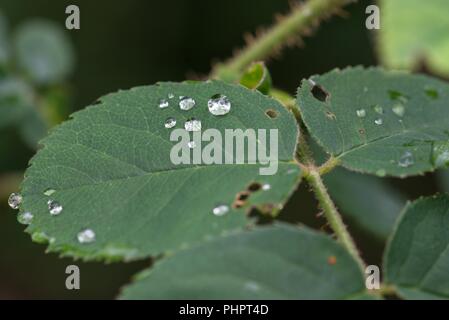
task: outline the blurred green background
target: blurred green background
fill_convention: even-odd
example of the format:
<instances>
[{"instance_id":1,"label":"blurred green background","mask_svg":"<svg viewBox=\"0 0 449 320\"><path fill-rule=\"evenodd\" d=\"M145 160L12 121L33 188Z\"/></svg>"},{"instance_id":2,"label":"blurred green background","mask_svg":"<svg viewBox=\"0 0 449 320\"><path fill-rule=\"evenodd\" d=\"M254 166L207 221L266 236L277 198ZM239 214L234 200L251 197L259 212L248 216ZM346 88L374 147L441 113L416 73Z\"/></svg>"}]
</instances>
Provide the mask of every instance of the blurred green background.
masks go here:
<instances>
[{"instance_id":1,"label":"blurred green background","mask_svg":"<svg viewBox=\"0 0 449 320\"><path fill-rule=\"evenodd\" d=\"M74 111L92 103L99 97L110 92L160 81L175 81L206 76L213 64L230 56L233 50L244 45L243 34L271 24L275 13L286 13L289 9L288 1L278 0L230 0L226 1L186 0L145 1L141 0L120 1L116 0L79 1L51 0L1 0L0 9L9 22L12 33L23 22L36 18L45 18L65 28L65 8L72 3L78 5L81 12L81 30L63 30L73 44L76 59L74 71L66 82L69 110ZM84 298L114 298L123 284L127 283L135 272L149 265L149 261L121 264L84 263L60 258L55 254L45 254L45 246L32 243L29 236L23 232L24 226L17 223L15 212L8 207L5 199L1 199L0 208L0 299L59 298L79 299ZM376 32L369 32L365 27L365 7L373 1L362 1L346 8L344 17L336 16L322 23L313 36L304 39L304 46L285 49L280 57L271 60L268 64L275 86L294 94L301 79L313 74L326 72L333 68L351 65L377 65L374 43ZM22 173L34 151L25 144L14 127L0 130L0 187L3 196L14 183L14 176L9 178L11 172ZM315 201L305 186L301 186L281 215L281 219L310 225L317 228L323 228L324 220L316 217L318 211ZM431 195L438 190L436 182L432 175L404 180L389 180L389 184L404 194L404 198L413 199L420 195ZM356 224L349 224L356 235L365 258L371 263L379 263L384 241L377 241L359 230ZM65 267L74 263L81 268L81 290L71 291L65 289Z\"/></svg>"}]
</instances>

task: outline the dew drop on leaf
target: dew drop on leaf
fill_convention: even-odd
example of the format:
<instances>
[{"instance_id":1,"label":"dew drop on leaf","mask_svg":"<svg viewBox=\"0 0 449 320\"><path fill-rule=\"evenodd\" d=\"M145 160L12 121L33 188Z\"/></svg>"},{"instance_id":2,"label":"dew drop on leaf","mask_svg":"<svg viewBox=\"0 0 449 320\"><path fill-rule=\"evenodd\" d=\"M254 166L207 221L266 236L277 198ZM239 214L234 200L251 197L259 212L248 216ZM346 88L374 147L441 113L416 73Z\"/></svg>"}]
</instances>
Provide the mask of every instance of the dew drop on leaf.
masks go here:
<instances>
[{"instance_id":1,"label":"dew drop on leaf","mask_svg":"<svg viewBox=\"0 0 449 320\"><path fill-rule=\"evenodd\" d=\"M89 243L94 242L96 237L95 232L91 229L86 229L78 233L77 238L79 243Z\"/></svg>"},{"instance_id":2,"label":"dew drop on leaf","mask_svg":"<svg viewBox=\"0 0 449 320\"><path fill-rule=\"evenodd\" d=\"M382 125L383 124L383 120L380 118L379 118L374 121L376 125Z\"/></svg>"},{"instance_id":3,"label":"dew drop on leaf","mask_svg":"<svg viewBox=\"0 0 449 320\"><path fill-rule=\"evenodd\" d=\"M196 103L194 99L189 97L180 97L181 99L179 103L179 105L180 109L186 111L192 109L195 105Z\"/></svg>"},{"instance_id":4,"label":"dew drop on leaf","mask_svg":"<svg viewBox=\"0 0 449 320\"><path fill-rule=\"evenodd\" d=\"M399 159L398 161L398 165L403 168L406 168L412 166L414 163L414 159L413 155L410 151L406 151Z\"/></svg>"},{"instance_id":5,"label":"dew drop on leaf","mask_svg":"<svg viewBox=\"0 0 449 320\"><path fill-rule=\"evenodd\" d=\"M176 124L176 120L173 118L171 117L166 120L164 125L166 129L173 128Z\"/></svg>"},{"instance_id":6,"label":"dew drop on leaf","mask_svg":"<svg viewBox=\"0 0 449 320\"><path fill-rule=\"evenodd\" d=\"M13 193L9 196L8 201L8 205L13 209L18 209L23 199L21 195L17 193Z\"/></svg>"},{"instance_id":7,"label":"dew drop on leaf","mask_svg":"<svg viewBox=\"0 0 449 320\"><path fill-rule=\"evenodd\" d=\"M19 214L18 221L22 224L27 225L31 223L34 216L33 215L31 212L26 212L20 215Z\"/></svg>"},{"instance_id":8,"label":"dew drop on leaf","mask_svg":"<svg viewBox=\"0 0 449 320\"><path fill-rule=\"evenodd\" d=\"M49 200L47 203L50 214L55 216L60 214L62 212L63 208L58 202L53 200Z\"/></svg>"},{"instance_id":9,"label":"dew drop on leaf","mask_svg":"<svg viewBox=\"0 0 449 320\"><path fill-rule=\"evenodd\" d=\"M50 196L56 192L56 190L51 188L49 188L44 191L44 195L49 196Z\"/></svg>"},{"instance_id":10,"label":"dew drop on leaf","mask_svg":"<svg viewBox=\"0 0 449 320\"><path fill-rule=\"evenodd\" d=\"M228 213L229 211L229 207L226 205L219 205L213 209L213 214L216 216L222 216Z\"/></svg>"},{"instance_id":11,"label":"dew drop on leaf","mask_svg":"<svg viewBox=\"0 0 449 320\"><path fill-rule=\"evenodd\" d=\"M159 102L159 108L163 109L168 107L169 106L169 102L165 99L161 99Z\"/></svg>"},{"instance_id":12,"label":"dew drop on leaf","mask_svg":"<svg viewBox=\"0 0 449 320\"><path fill-rule=\"evenodd\" d=\"M360 118L364 118L366 115L366 110L364 109L360 109L356 111L357 116Z\"/></svg>"},{"instance_id":13,"label":"dew drop on leaf","mask_svg":"<svg viewBox=\"0 0 449 320\"><path fill-rule=\"evenodd\" d=\"M262 186L262 190L267 191L271 189L271 185L269 184L263 184Z\"/></svg>"},{"instance_id":14,"label":"dew drop on leaf","mask_svg":"<svg viewBox=\"0 0 449 320\"><path fill-rule=\"evenodd\" d=\"M168 96L169 99L173 99L175 96L173 93L169 93Z\"/></svg>"},{"instance_id":15,"label":"dew drop on leaf","mask_svg":"<svg viewBox=\"0 0 449 320\"><path fill-rule=\"evenodd\" d=\"M373 109L376 113L380 114L383 114L384 112L383 108L379 105L375 105L374 107L373 105Z\"/></svg>"},{"instance_id":16,"label":"dew drop on leaf","mask_svg":"<svg viewBox=\"0 0 449 320\"><path fill-rule=\"evenodd\" d=\"M392 107L393 114L394 112L397 116L402 117L404 116L405 112L405 107L401 104L397 104Z\"/></svg>"},{"instance_id":17,"label":"dew drop on leaf","mask_svg":"<svg viewBox=\"0 0 449 320\"><path fill-rule=\"evenodd\" d=\"M208 108L210 113L217 116L223 115L228 114L231 108L231 103L229 99L224 95L218 94L213 96L212 96L210 100L208 102Z\"/></svg>"},{"instance_id":18,"label":"dew drop on leaf","mask_svg":"<svg viewBox=\"0 0 449 320\"><path fill-rule=\"evenodd\" d=\"M186 131L192 132L193 131L200 131L202 127L201 121L194 118L191 118L186 121L184 126Z\"/></svg>"}]
</instances>

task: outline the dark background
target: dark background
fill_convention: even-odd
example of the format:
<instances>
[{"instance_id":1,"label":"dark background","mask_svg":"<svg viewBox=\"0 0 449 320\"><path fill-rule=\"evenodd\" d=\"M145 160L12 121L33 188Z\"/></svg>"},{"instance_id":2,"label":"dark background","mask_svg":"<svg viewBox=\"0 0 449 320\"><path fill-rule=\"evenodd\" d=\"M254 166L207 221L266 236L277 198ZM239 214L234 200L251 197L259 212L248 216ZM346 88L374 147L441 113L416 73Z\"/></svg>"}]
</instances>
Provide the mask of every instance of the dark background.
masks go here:
<instances>
[{"instance_id":1,"label":"dark background","mask_svg":"<svg viewBox=\"0 0 449 320\"><path fill-rule=\"evenodd\" d=\"M94 1L2 0L0 8L9 20L12 29L22 22L37 17L49 19L65 27L65 7L71 4L79 5L81 13L81 30L65 31L73 42L76 52L76 68L69 82L72 94L71 110L83 108L104 94L138 85L151 84L160 81L181 81L187 78L207 75L213 63L229 57L234 49L244 45L243 34L271 24L275 13L286 13L289 9L288 1L275 0L232 0L222 1L176 0L152 1L136 0L120 1L98 0ZM17 223L15 213L7 207L3 198L0 205L0 298L114 298L123 284L127 283L135 272L149 265L149 261L121 264L82 263L60 258L55 254L45 254L45 247L31 242L29 236L23 232L24 226ZM276 86L294 94L301 79L316 73L323 73L333 68L361 64L367 66L377 64L374 46L375 34L365 29L365 7L373 1L363 1L346 8L347 17L335 16L322 24L312 37L306 37L303 46L285 49L280 57L270 60L268 65ZM302 185L282 214L281 219L320 227L324 222L315 218L316 204L306 188ZM0 132L1 135L9 135L11 144L8 154L1 154L0 173L13 169L23 171L34 152L16 142L13 132ZM409 197L414 198L419 194L432 194L437 190L431 176L392 182L408 192ZM81 268L81 291L70 291L65 289L65 266L76 263ZM359 237L366 258L372 263L379 263L382 244L371 245L369 240Z\"/></svg>"}]
</instances>

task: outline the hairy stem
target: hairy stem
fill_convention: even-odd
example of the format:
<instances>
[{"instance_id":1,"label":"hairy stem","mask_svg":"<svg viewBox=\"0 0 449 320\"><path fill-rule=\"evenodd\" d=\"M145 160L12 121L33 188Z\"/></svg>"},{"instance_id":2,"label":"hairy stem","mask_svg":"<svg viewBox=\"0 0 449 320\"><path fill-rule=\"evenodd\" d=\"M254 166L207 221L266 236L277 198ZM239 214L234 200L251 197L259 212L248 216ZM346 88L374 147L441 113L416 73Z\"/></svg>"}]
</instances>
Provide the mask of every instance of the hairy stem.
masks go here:
<instances>
[{"instance_id":1,"label":"hairy stem","mask_svg":"<svg viewBox=\"0 0 449 320\"><path fill-rule=\"evenodd\" d=\"M309 167L309 171L306 177L307 180L311 186L324 212L324 214L330 226L335 233L338 239L353 257L364 271L366 265L360 256L356 246L343 221L323 182L320 173L316 167Z\"/></svg>"},{"instance_id":2,"label":"hairy stem","mask_svg":"<svg viewBox=\"0 0 449 320\"><path fill-rule=\"evenodd\" d=\"M216 78L231 82L236 81L240 76L241 72L249 66L252 62L265 59L274 52L279 51L282 46L287 43L296 35L309 32L311 28L317 25L319 21L334 13L347 4L357 0L309 0L301 5L297 5L290 14L281 20L270 29L259 37L250 43L233 58L226 63L218 65L212 73L212 78Z\"/></svg>"}]
</instances>

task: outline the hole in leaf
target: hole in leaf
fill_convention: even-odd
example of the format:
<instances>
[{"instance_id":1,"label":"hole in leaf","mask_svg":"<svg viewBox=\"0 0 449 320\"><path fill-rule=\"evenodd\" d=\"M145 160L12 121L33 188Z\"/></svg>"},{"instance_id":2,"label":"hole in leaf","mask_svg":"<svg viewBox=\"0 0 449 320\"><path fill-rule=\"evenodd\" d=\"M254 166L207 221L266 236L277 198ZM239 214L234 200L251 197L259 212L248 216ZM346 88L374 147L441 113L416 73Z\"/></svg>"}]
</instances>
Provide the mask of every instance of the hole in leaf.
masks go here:
<instances>
[{"instance_id":1,"label":"hole in leaf","mask_svg":"<svg viewBox=\"0 0 449 320\"><path fill-rule=\"evenodd\" d=\"M265 114L270 118L274 119L275 118L279 115L278 114L275 110L271 109L267 109L269 110L266 110Z\"/></svg>"},{"instance_id":2,"label":"hole in leaf","mask_svg":"<svg viewBox=\"0 0 449 320\"><path fill-rule=\"evenodd\" d=\"M337 262L337 258L334 256L329 256L328 259L328 264L331 265L335 265Z\"/></svg>"},{"instance_id":3,"label":"hole in leaf","mask_svg":"<svg viewBox=\"0 0 449 320\"><path fill-rule=\"evenodd\" d=\"M234 202L233 205L234 208L239 208L243 207L246 203L250 195L251 194L247 191L242 191L237 194Z\"/></svg>"},{"instance_id":4,"label":"hole in leaf","mask_svg":"<svg viewBox=\"0 0 449 320\"><path fill-rule=\"evenodd\" d=\"M254 182L250 184L247 189L250 192L255 192L261 189L261 184L257 182Z\"/></svg>"},{"instance_id":5,"label":"hole in leaf","mask_svg":"<svg viewBox=\"0 0 449 320\"><path fill-rule=\"evenodd\" d=\"M326 102L327 101L329 97L329 93L322 87L320 85L314 84L314 85L311 90L311 92L315 99L316 99L322 102Z\"/></svg>"}]
</instances>

